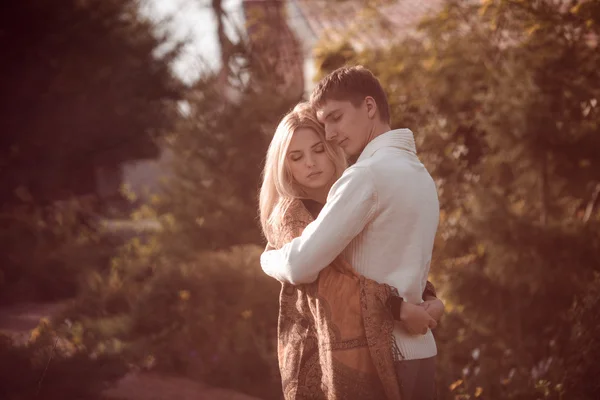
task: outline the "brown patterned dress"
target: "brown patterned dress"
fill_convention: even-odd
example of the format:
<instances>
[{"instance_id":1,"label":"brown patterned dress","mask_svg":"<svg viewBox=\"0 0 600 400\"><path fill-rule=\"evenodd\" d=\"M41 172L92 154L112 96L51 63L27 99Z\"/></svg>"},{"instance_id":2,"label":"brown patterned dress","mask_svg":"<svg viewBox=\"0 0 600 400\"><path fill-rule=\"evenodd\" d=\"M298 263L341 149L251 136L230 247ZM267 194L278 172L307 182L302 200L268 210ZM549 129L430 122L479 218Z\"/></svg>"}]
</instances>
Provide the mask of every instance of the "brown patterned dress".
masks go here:
<instances>
[{"instance_id":1,"label":"brown patterned dress","mask_svg":"<svg viewBox=\"0 0 600 400\"><path fill-rule=\"evenodd\" d=\"M322 271L315 282L296 286L286 283L282 283L278 329L278 357L285 400L323 399L336 400L401 399L399 382L396 374L395 363L402 358L396 346L393 334L394 320L387 303L391 296L397 295L396 289L359 275L340 257ZM301 234L303 229L314 219L301 200L293 202L284 216L281 226L271 226L271 232L264 232L274 248L279 248Z\"/></svg>"}]
</instances>

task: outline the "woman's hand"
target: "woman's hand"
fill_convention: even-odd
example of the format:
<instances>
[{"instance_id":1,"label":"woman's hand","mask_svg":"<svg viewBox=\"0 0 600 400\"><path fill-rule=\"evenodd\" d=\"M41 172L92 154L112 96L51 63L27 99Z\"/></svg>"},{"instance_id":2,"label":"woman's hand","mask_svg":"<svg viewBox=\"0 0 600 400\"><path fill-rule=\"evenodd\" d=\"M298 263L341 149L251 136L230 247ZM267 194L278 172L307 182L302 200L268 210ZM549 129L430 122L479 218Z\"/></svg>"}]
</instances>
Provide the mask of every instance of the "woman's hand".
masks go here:
<instances>
[{"instance_id":1,"label":"woman's hand","mask_svg":"<svg viewBox=\"0 0 600 400\"><path fill-rule=\"evenodd\" d=\"M433 317L427 312L424 306L417 305L407 302L403 302L400 311L400 320L411 334L417 335L420 334L425 335L429 329L434 329L437 325L437 323Z\"/></svg>"},{"instance_id":2,"label":"woman's hand","mask_svg":"<svg viewBox=\"0 0 600 400\"><path fill-rule=\"evenodd\" d=\"M445 311L445 307L443 302L439 298L432 297L427 300L423 302L420 306L425 309L430 316L437 322L439 322Z\"/></svg>"}]
</instances>

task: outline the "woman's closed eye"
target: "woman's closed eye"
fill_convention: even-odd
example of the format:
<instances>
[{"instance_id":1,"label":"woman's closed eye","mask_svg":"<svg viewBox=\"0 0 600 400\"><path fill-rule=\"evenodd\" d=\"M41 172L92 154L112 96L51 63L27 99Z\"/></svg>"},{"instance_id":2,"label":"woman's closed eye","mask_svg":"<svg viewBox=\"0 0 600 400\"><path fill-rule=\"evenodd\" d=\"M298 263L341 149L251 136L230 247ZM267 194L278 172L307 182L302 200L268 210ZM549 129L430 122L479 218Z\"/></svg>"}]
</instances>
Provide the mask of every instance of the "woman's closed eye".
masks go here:
<instances>
[{"instance_id":1,"label":"woman's closed eye","mask_svg":"<svg viewBox=\"0 0 600 400\"><path fill-rule=\"evenodd\" d=\"M317 153L322 153L326 150L325 149L323 144L321 144L319 145L314 148L314 152Z\"/></svg>"},{"instance_id":2,"label":"woman's closed eye","mask_svg":"<svg viewBox=\"0 0 600 400\"><path fill-rule=\"evenodd\" d=\"M302 154L294 153L295 154L291 154L290 157L291 161L295 162L301 160L302 158Z\"/></svg>"}]
</instances>

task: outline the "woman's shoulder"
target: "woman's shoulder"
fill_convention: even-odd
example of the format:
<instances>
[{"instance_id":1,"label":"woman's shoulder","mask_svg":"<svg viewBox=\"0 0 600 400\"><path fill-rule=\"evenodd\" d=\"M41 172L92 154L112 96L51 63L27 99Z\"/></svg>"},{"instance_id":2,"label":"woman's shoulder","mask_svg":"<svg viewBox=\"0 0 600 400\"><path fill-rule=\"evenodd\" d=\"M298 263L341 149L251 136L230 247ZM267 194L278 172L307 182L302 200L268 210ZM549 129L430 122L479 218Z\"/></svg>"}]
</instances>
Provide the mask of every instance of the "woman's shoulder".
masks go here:
<instances>
[{"instance_id":1,"label":"woman's shoulder","mask_svg":"<svg viewBox=\"0 0 600 400\"><path fill-rule=\"evenodd\" d=\"M301 234L305 227L314 219L304 204L301 199L295 199L277 211L280 214L275 218L273 218L273 222L269 227L268 237L273 246L277 248L290 241Z\"/></svg>"},{"instance_id":2,"label":"woman's shoulder","mask_svg":"<svg viewBox=\"0 0 600 400\"><path fill-rule=\"evenodd\" d=\"M307 203L300 199L293 199L289 204L283 211L282 209L283 214L281 220L284 225L292 223L304 223L307 225L314 219L309 209L311 203Z\"/></svg>"}]
</instances>

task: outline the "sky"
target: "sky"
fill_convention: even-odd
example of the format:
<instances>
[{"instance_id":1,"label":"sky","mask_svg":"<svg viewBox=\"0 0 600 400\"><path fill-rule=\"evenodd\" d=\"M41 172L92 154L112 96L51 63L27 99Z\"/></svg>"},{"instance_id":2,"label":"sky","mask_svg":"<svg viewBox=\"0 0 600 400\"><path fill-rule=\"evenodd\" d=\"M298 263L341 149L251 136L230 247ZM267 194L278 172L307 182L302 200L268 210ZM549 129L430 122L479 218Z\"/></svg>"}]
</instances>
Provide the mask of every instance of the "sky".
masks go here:
<instances>
[{"instance_id":1,"label":"sky","mask_svg":"<svg viewBox=\"0 0 600 400\"><path fill-rule=\"evenodd\" d=\"M165 18L172 18L166 27L171 37L175 40L188 40L188 44L184 48L182 54L173 66L175 73L185 81L190 82L196 79L203 68L217 69L220 67L218 42L216 36L216 23L210 5L211 0L144 0L143 13L152 20L159 21ZM242 22L241 0L223 0L224 8L234 21Z\"/></svg>"}]
</instances>

